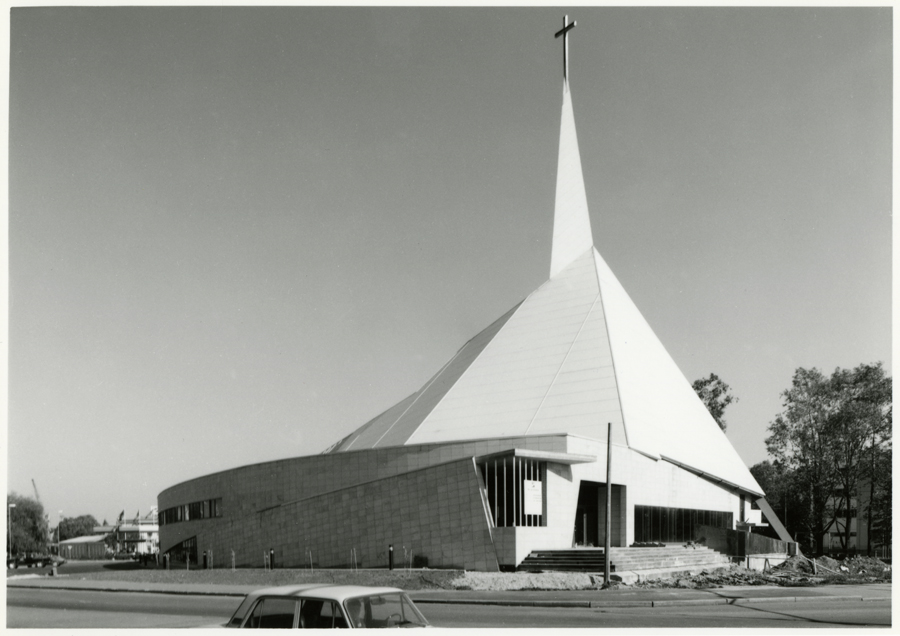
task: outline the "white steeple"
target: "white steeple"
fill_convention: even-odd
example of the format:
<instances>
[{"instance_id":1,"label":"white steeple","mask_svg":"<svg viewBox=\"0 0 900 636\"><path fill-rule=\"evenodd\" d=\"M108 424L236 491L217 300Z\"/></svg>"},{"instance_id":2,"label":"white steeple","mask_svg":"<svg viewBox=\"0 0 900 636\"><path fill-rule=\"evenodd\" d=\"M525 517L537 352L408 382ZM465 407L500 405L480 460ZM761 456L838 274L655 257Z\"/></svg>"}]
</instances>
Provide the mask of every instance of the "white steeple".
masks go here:
<instances>
[{"instance_id":1,"label":"white steeple","mask_svg":"<svg viewBox=\"0 0 900 636\"><path fill-rule=\"evenodd\" d=\"M550 279L555 276L586 251L593 247L593 241L574 119L571 95L568 85L568 80L564 80L556 190L551 258Z\"/></svg>"},{"instance_id":2,"label":"white steeple","mask_svg":"<svg viewBox=\"0 0 900 636\"><path fill-rule=\"evenodd\" d=\"M550 279L467 343L423 387L336 444L329 452L479 439L561 434L606 440L607 422L612 424L612 444L632 449L649 459L666 460L756 494L763 491L602 257L594 249L568 79L564 77ZM563 25L562 36L575 25Z\"/></svg>"}]
</instances>

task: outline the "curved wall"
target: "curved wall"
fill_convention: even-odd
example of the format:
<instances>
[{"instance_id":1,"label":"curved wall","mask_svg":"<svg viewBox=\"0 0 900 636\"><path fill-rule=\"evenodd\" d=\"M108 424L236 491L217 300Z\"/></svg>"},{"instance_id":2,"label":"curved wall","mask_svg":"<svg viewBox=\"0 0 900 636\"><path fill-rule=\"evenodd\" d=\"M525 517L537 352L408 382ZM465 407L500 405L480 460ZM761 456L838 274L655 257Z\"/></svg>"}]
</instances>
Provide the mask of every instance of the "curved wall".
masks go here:
<instances>
[{"instance_id":1,"label":"curved wall","mask_svg":"<svg viewBox=\"0 0 900 636\"><path fill-rule=\"evenodd\" d=\"M567 435L547 435L375 449L293 458L241 467L193 479L166 489L157 497L162 520L170 508L214 500L221 516L160 524L160 551L165 552L193 538L198 554L212 552L215 567L230 567L233 550L235 566L264 567L264 553L274 550L276 567L333 567L385 567L388 563L388 545L394 545L394 563L399 567L413 555L426 557L428 566L492 571L502 567L515 567L533 549L564 549L572 546L576 506L582 481L600 483L606 480L606 444L600 441ZM613 445L612 482L622 488L617 545L630 545L634 540L634 505L725 511L738 518L738 492L700 477L666 461L649 458L624 447ZM559 453L596 460L570 464L546 461L544 525L536 527L494 527L483 478L474 458L515 449Z\"/></svg>"},{"instance_id":2,"label":"curved wall","mask_svg":"<svg viewBox=\"0 0 900 636\"><path fill-rule=\"evenodd\" d=\"M355 451L287 459L246 466L193 479L166 489L157 498L162 517L168 509L207 500L220 500L221 516L160 525L160 549L163 553L191 538L196 538L198 554L212 550L216 567L230 566L233 549L237 566L263 567L263 552L274 548L278 567L302 567L309 564L310 554L316 567L341 567L349 565L353 549L358 567L386 567L388 545L394 545L396 563L401 563L404 550L427 557L429 566L487 570L496 570L498 566L489 517L482 500L480 478L474 463L474 456L518 448L566 453L567 436L537 436Z\"/></svg>"}]
</instances>

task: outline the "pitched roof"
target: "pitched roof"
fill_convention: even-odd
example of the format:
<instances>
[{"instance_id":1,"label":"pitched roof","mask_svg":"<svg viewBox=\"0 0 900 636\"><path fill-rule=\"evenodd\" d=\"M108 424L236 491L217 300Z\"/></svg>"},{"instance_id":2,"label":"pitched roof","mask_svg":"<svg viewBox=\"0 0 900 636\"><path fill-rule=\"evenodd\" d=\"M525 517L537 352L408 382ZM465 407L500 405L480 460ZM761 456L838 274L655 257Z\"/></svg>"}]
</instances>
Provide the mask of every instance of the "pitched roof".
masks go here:
<instances>
[{"instance_id":1,"label":"pitched roof","mask_svg":"<svg viewBox=\"0 0 900 636\"><path fill-rule=\"evenodd\" d=\"M103 534L98 535L87 535L65 540L59 542L60 545L76 544L87 543L99 543L104 541L107 535Z\"/></svg>"},{"instance_id":2,"label":"pitched roof","mask_svg":"<svg viewBox=\"0 0 900 636\"><path fill-rule=\"evenodd\" d=\"M762 490L593 244L569 89L564 87L550 279L462 347L452 359L418 391L367 423L326 452L335 452L402 445L555 433L565 433L605 440L608 421L612 423L612 442L657 458L664 458L759 494Z\"/></svg>"}]
</instances>

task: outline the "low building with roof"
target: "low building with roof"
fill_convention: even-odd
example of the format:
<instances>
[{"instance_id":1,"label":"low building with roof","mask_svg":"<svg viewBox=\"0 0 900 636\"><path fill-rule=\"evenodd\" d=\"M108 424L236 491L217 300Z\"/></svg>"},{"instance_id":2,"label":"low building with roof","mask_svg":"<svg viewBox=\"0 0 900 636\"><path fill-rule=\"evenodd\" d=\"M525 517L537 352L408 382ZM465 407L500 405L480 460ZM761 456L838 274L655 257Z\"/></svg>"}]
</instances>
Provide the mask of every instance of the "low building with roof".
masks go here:
<instances>
[{"instance_id":1,"label":"low building with roof","mask_svg":"<svg viewBox=\"0 0 900 636\"><path fill-rule=\"evenodd\" d=\"M103 559L107 557L112 553L106 542L107 534L103 533L83 536L65 540L59 542L59 556L68 560L94 560Z\"/></svg>"},{"instance_id":2,"label":"low building with roof","mask_svg":"<svg viewBox=\"0 0 900 636\"><path fill-rule=\"evenodd\" d=\"M159 550L159 533L158 510L154 505L146 515L141 516L139 511L133 518L126 520L123 512L115 525L94 526L95 535L101 533L110 539L112 553L143 554L156 554Z\"/></svg>"}]
</instances>

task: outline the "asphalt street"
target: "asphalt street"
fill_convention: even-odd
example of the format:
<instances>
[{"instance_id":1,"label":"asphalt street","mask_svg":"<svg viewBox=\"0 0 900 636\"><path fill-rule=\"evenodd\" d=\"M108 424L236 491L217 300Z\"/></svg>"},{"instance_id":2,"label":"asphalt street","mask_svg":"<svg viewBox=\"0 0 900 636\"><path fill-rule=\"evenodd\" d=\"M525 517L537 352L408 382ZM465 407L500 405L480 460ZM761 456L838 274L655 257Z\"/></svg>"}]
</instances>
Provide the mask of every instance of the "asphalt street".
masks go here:
<instances>
[{"instance_id":1,"label":"asphalt street","mask_svg":"<svg viewBox=\"0 0 900 636\"><path fill-rule=\"evenodd\" d=\"M526 627L544 628L585 627L702 627L713 628L736 627L777 628L853 627L890 627L891 609L889 597L863 601L847 600L824 600L820 598L789 600L765 599L765 603L711 604L673 604L654 607L529 607L523 606L420 602L419 606L432 624L439 627L471 628ZM49 588L26 588L8 587L7 592L7 628L81 628L198 627L222 624L230 617L241 598L233 596L171 594L128 592L78 591Z\"/></svg>"}]
</instances>

